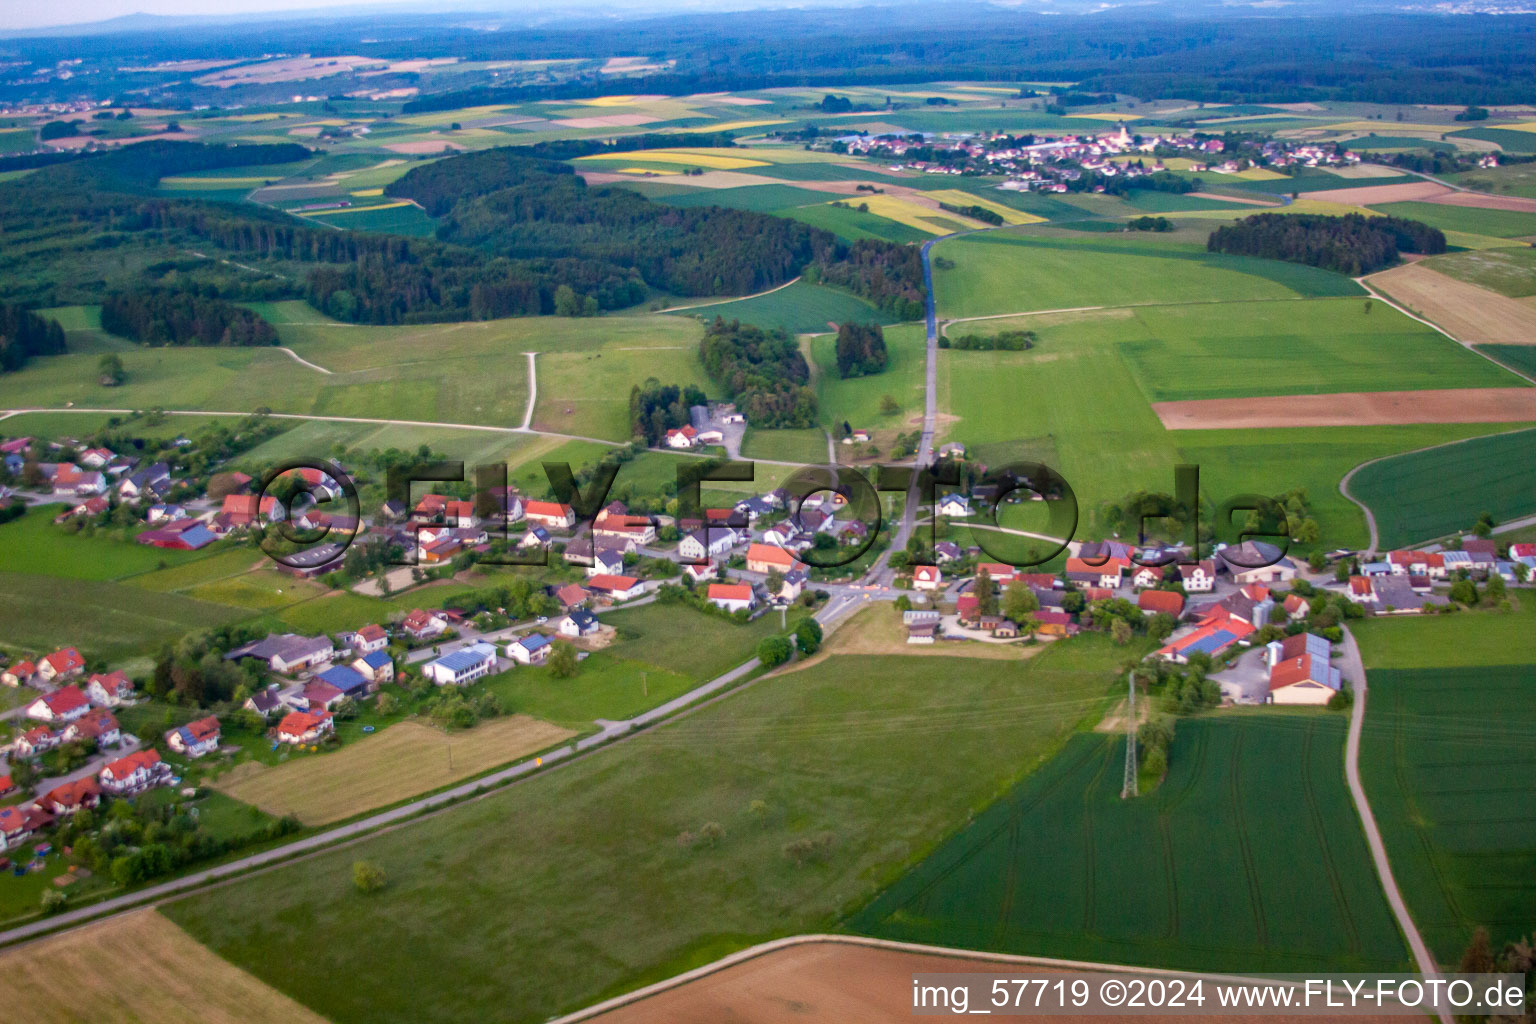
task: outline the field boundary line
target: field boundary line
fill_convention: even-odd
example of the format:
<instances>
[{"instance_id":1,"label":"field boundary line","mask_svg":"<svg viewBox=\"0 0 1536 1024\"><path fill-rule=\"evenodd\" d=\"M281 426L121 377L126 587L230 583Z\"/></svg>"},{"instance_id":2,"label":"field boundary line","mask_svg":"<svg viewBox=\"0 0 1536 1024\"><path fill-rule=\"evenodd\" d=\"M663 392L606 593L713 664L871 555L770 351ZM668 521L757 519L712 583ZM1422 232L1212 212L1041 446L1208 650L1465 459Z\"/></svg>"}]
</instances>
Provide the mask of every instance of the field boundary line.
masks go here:
<instances>
[{"instance_id":1,"label":"field boundary line","mask_svg":"<svg viewBox=\"0 0 1536 1024\"><path fill-rule=\"evenodd\" d=\"M1350 721L1345 748L1345 771L1347 784L1363 829L1380 884L1421 974L1431 979L1440 977L1439 970L1413 920L1394 877L1381 835L1361 782L1358 764L1368 688L1366 673L1356 640L1351 632L1344 628L1345 657L1355 670L1357 682L1354 690ZM1439 1024L1454 1024L1448 1011L1441 1010L1438 1014Z\"/></svg>"},{"instance_id":2,"label":"field boundary line","mask_svg":"<svg viewBox=\"0 0 1536 1024\"><path fill-rule=\"evenodd\" d=\"M297 354L292 348L285 346L275 346L278 350L286 353L290 356L297 362L302 365L325 375L333 375L333 371L305 359Z\"/></svg>"},{"instance_id":3,"label":"field boundary line","mask_svg":"<svg viewBox=\"0 0 1536 1024\"><path fill-rule=\"evenodd\" d=\"M669 978L550 1020L546 1024L577 1024L666 992L718 972L778 951L804 945L827 944L854 946L897 952L943 957L964 961L989 961L1027 967L1045 967L1066 970L1137 974L1166 978L1180 978L1230 984L1249 983L1265 975L1237 975L993 952L922 944L855 935L828 933L809 933L775 939L752 946Z\"/></svg>"},{"instance_id":4,"label":"field boundary line","mask_svg":"<svg viewBox=\"0 0 1536 1024\"><path fill-rule=\"evenodd\" d=\"M711 306L753 299L771 294L788 287L802 279L801 274L778 286L756 293L733 297L714 297L697 303L674 306L652 311L655 314L661 314L679 312Z\"/></svg>"}]
</instances>

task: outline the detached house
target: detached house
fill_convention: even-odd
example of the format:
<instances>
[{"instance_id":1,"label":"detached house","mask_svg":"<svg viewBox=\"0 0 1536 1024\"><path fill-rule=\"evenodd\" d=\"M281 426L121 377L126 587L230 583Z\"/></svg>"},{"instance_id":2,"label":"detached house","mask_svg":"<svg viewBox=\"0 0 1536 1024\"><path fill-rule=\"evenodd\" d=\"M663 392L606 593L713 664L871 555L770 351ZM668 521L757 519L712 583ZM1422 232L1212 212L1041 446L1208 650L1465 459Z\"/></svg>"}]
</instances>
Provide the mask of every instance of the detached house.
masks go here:
<instances>
[{"instance_id":1,"label":"detached house","mask_svg":"<svg viewBox=\"0 0 1536 1024\"><path fill-rule=\"evenodd\" d=\"M38 801L46 810L55 815L70 815L83 808L92 808L99 805L102 789L96 777L88 776L57 786Z\"/></svg>"},{"instance_id":2,"label":"detached house","mask_svg":"<svg viewBox=\"0 0 1536 1024\"><path fill-rule=\"evenodd\" d=\"M1216 576L1215 560L1203 560L1193 564L1181 564L1177 566L1187 593L1208 593L1214 588Z\"/></svg>"},{"instance_id":3,"label":"detached house","mask_svg":"<svg viewBox=\"0 0 1536 1024\"><path fill-rule=\"evenodd\" d=\"M942 575L940 570L937 566L929 565L918 565L913 567L913 573L912 577L914 590L923 591L937 591L942 589Z\"/></svg>"},{"instance_id":4,"label":"detached house","mask_svg":"<svg viewBox=\"0 0 1536 1024\"><path fill-rule=\"evenodd\" d=\"M753 543L749 546L746 556L746 564L749 571L766 574L774 571L786 573L794 569L803 567L789 552L782 548L766 544Z\"/></svg>"},{"instance_id":5,"label":"detached house","mask_svg":"<svg viewBox=\"0 0 1536 1024\"><path fill-rule=\"evenodd\" d=\"M45 681L57 683L82 675L85 661L76 648L68 647L54 652L41 659L38 666L38 672Z\"/></svg>"},{"instance_id":6,"label":"detached house","mask_svg":"<svg viewBox=\"0 0 1536 1024\"><path fill-rule=\"evenodd\" d=\"M665 441L668 447L680 449L688 449L694 447L698 442L698 432L690 425L686 425L680 428L671 429L666 432Z\"/></svg>"},{"instance_id":7,"label":"detached house","mask_svg":"<svg viewBox=\"0 0 1536 1024\"><path fill-rule=\"evenodd\" d=\"M35 720L53 723L65 723L72 722L88 713L90 709L90 703L84 692L78 686L69 685L39 698L27 707L26 716Z\"/></svg>"},{"instance_id":8,"label":"detached house","mask_svg":"<svg viewBox=\"0 0 1536 1024\"><path fill-rule=\"evenodd\" d=\"M971 516L972 510L970 499L962 495L956 494L947 494L938 501L935 511L937 515L952 518L963 518Z\"/></svg>"},{"instance_id":9,"label":"detached house","mask_svg":"<svg viewBox=\"0 0 1536 1024\"><path fill-rule=\"evenodd\" d=\"M379 624L371 624L352 632L342 634L342 639L352 650L354 654L363 655L382 650L387 647L389 640L387 632Z\"/></svg>"},{"instance_id":10,"label":"detached house","mask_svg":"<svg viewBox=\"0 0 1536 1024\"><path fill-rule=\"evenodd\" d=\"M736 531L728 527L708 527L688 534L679 542L678 551L681 558L691 562L697 563L728 554L737 541Z\"/></svg>"},{"instance_id":11,"label":"detached house","mask_svg":"<svg viewBox=\"0 0 1536 1024\"><path fill-rule=\"evenodd\" d=\"M641 596L644 592L644 583L639 579L623 575L599 574L589 578L586 585L588 590L595 595L602 596L616 603L625 601Z\"/></svg>"},{"instance_id":12,"label":"detached house","mask_svg":"<svg viewBox=\"0 0 1536 1024\"><path fill-rule=\"evenodd\" d=\"M574 526L576 521L575 513L571 505L542 501L527 501L525 505L525 517L530 523L552 529L568 530Z\"/></svg>"},{"instance_id":13,"label":"detached house","mask_svg":"<svg viewBox=\"0 0 1536 1024\"><path fill-rule=\"evenodd\" d=\"M164 737L168 747L175 752L184 754L192 758L198 758L216 750L219 746L221 733L219 719L215 716L207 716L166 732Z\"/></svg>"},{"instance_id":14,"label":"detached house","mask_svg":"<svg viewBox=\"0 0 1536 1024\"><path fill-rule=\"evenodd\" d=\"M158 752L152 748L137 751L110 763L100 771L99 777L102 790L115 795L124 795L142 791L169 780L171 772L169 766L163 762Z\"/></svg>"},{"instance_id":15,"label":"detached house","mask_svg":"<svg viewBox=\"0 0 1536 1024\"><path fill-rule=\"evenodd\" d=\"M94 674L90 676L86 691L90 703L98 707L115 707L132 702L135 696L135 688L133 683L122 670L117 670L107 674Z\"/></svg>"},{"instance_id":16,"label":"detached house","mask_svg":"<svg viewBox=\"0 0 1536 1024\"><path fill-rule=\"evenodd\" d=\"M447 620L439 614L416 609L411 611L401 623L401 630L416 641L424 641L441 634L447 630L448 626Z\"/></svg>"},{"instance_id":17,"label":"detached house","mask_svg":"<svg viewBox=\"0 0 1536 1024\"><path fill-rule=\"evenodd\" d=\"M755 602L752 586L745 584L713 583L708 586L707 599L718 607L733 613L739 610L749 610Z\"/></svg>"},{"instance_id":18,"label":"detached house","mask_svg":"<svg viewBox=\"0 0 1536 1024\"><path fill-rule=\"evenodd\" d=\"M1065 567L1065 574L1072 582L1091 587L1098 587L1112 590L1120 587L1122 579L1122 574L1128 563L1121 558L1110 558L1101 565L1095 565L1078 558L1068 558Z\"/></svg>"},{"instance_id":19,"label":"detached house","mask_svg":"<svg viewBox=\"0 0 1536 1024\"><path fill-rule=\"evenodd\" d=\"M286 715L279 724L276 731L277 739L281 742L296 744L312 743L334 732L334 720L330 712L293 711Z\"/></svg>"},{"instance_id":20,"label":"detached house","mask_svg":"<svg viewBox=\"0 0 1536 1024\"><path fill-rule=\"evenodd\" d=\"M552 652L552 642L548 636L537 633L530 633L510 643L507 648L507 655L518 663L524 665L535 666L544 664Z\"/></svg>"},{"instance_id":21,"label":"detached house","mask_svg":"<svg viewBox=\"0 0 1536 1024\"><path fill-rule=\"evenodd\" d=\"M497 665L497 655L495 647L488 643L475 643L428 663L423 669L423 675L438 685L464 685L494 672Z\"/></svg>"},{"instance_id":22,"label":"detached house","mask_svg":"<svg viewBox=\"0 0 1536 1024\"><path fill-rule=\"evenodd\" d=\"M31 683L38 673L37 667L33 662L26 660L21 660L14 663L0 675L0 682L13 687Z\"/></svg>"},{"instance_id":23,"label":"detached house","mask_svg":"<svg viewBox=\"0 0 1536 1024\"><path fill-rule=\"evenodd\" d=\"M63 742L84 741L94 741L99 748L115 746L121 741L121 733L119 723L111 711L103 708L92 711L69 724L63 732L62 737Z\"/></svg>"}]
</instances>

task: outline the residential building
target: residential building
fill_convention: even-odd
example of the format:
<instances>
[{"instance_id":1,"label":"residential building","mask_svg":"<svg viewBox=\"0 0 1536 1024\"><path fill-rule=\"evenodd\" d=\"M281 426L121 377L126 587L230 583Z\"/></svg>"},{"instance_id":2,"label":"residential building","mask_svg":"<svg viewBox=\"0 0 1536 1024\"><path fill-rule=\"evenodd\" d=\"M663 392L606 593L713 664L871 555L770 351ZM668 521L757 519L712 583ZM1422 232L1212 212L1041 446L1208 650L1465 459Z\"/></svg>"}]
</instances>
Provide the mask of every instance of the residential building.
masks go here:
<instances>
[{"instance_id":1,"label":"residential building","mask_svg":"<svg viewBox=\"0 0 1536 1024\"><path fill-rule=\"evenodd\" d=\"M482 642L472 644L430 662L423 669L423 675L439 685L465 685L477 679L493 673L496 669L498 660L496 650L492 644Z\"/></svg>"},{"instance_id":2,"label":"residential building","mask_svg":"<svg viewBox=\"0 0 1536 1024\"><path fill-rule=\"evenodd\" d=\"M86 695L78 686L71 684L45 695L28 705L26 713L27 717L40 721L54 723L68 723L82 717L90 711L90 703Z\"/></svg>"},{"instance_id":3,"label":"residential building","mask_svg":"<svg viewBox=\"0 0 1536 1024\"><path fill-rule=\"evenodd\" d=\"M961 494L945 494L938 502L935 509L937 515L953 518L963 518L971 516L972 510L970 499Z\"/></svg>"},{"instance_id":4,"label":"residential building","mask_svg":"<svg viewBox=\"0 0 1536 1024\"><path fill-rule=\"evenodd\" d=\"M350 665L336 665L319 674L317 678L327 684L336 688L341 694L354 699L359 699L376 690L377 686L372 684L369 678Z\"/></svg>"},{"instance_id":5,"label":"residential building","mask_svg":"<svg viewBox=\"0 0 1536 1024\"><path fill-rule=\"evenodd\" d=\"M1216 577L1216 569L1214 560L1203 560L1195 563L1181 563L1177 567L1181 576L1184 589L1189 593L1208 593L1214 588Z\"/></svg>"},{"instance_id":6,"label":"residential building","mask_svg":"<svg viewBox=\"0 0 1536 1024\"><path fill-rule=\"evenodd\" d=\"M102 786L95 776L88 775L81 778L59 785L40 798L38 802L52 814L60 816L70 815L83 808L92 808L98 806L102 793Z\"/></svg>"},{"instance_id":7,"label":"residential building","mask_svg":"<svg viewBox=\"0 0 1536 1024\"><path fill-rule=\"evenodd\" d=\"M90 676L85 691L91 704L98 707L116 707L132 702L135 696L135 688L133 683L122 670L117 670L106 674L94 674Z\"/></svg>"},{"instance_id":8,"label":"residential building","mask_svg":"<svg viewBox=\"0 0 1536 1024\"><path fill-rule=\"evenodd\" d=\"M749 610L754 604L753 588L747 584L713 583L708 586L707 599L718 607L733 613L740 610Z\"/></svg>"},{"instance_id":9,"label":"residential building","mask_svg":"<svg viewBox=\"0 0 1536 1024\"><path fill-rule=\"evenodd\" d=\"M573 527L576 521L575 513L571 505L542 501L527 501L525 505L525 517L529 522L546 528L567 530Z\"/></svg>"},{"instance_id":10,"label":"residential building","mask_svg":"<svg viewBox=\"0 0 1536 1024\"><path fill-rule=\"evenodd\" d=\"M529 633L508 644L507 653L510 658L519 664L533 666L544 664L552 652L552 641L548 636L538 633Z\"/></svg>"},{"instance_id":11,"label":"residential building","mask_svg":"<svg viewBox=\"0 0 1536 1024\"><path fill-rule=\"evenodd\" d=\"M448 622L443 616L435 612L430 612L415 608L402 620L401 629L406 635L418 642L424 641L440 635L448 629Z\"/></svg>"},{"instance_id":12,"label":"residential building","mask_svg":"<svg viewBox=\"0 0 1536 1024\"><path fill-rule=\"evenodd\" d=\"M330 712L293 711L284 716L277 728L276 734L278 741L293 744L302 744L313 743L326 736L334 733L334 719Z\"/></svg>"},{"instance_id":13,"label":"residential building","mask_svg":"<svg viewBox=\"0 0 1536 1024\"><path fill-rule=\"evenodd\" d=\"M284 706L279 694L279 688L276 683L251 695L242 706L247 709L255 712L265 718Z\"/></svg>"},{"instance_id":14,"label":"residential building","mask_svg":"<svg viewBox=\"0 0 1536 1024\"><path fill-rule=\"evenodd\" d=\"M1099 587L1111 590L1116 589L1121 585L1122 574L1129 564L1127 559L1110 557L1101 564L1094 564L1081 558L1068 558L1065 565L1065 575L1072 582L1092 587Z\"/></svg>"},{"instance_id":15,"label":"residential building","mask_svg":"<svg viewBox=\"0 0 1536 1024\"><path fill-rule=\"evenodd\" d=\"M342 634L341 638L352 650L354 654L363 655L382 650L387 647L389 640L386 630L378 624L371 624L352 632Z\"/></svg>"},{"instance_id":16,"label":"residential building","mask_svg":"<svg viewBox=\"0 0 1536 1024\"><path fill-rule=\"evenodd\" d=\"M1176 620L1182 615L1184 607L1184 596L1176 591L1160 590L1144 590L1138 596L1137 602L1138 608L1149 615L1162 613L1171 615Z\"/></svg>"},{"instance_id":17,"label":"residential building","mask_svg":"<svg viewBox=\"0 0 1536 1024\"><path fill-rule=\"evenodd\" d=\"M749 546L746 556L746 564L749 571L766 574L774 571L785 573L797 568L805 568L790 553L782 548L767 544L754 543Z\"/></svg>"},{"instance_id":18,"label":"residential building","mask_svg":"<svg viewBox=\"0 0 1536 1024\"><path fill-rule=\"evenodd\" d=\"M225 655L226 660L236 660L248 657L265 661L272 671L287 675L296 674L328 663L334 657L335 651L329 636L309 637L294 634L270 634L262 640L234 649Z\"/></svg>"},{"instance_id":19,"label":"residential building","mask_svg":"<svg viewBox=\"0 0 1536 1024\"><path fill-rule=\"evenodd\" d=\"M381 685L393 682L395 677L395 668L393 660L387 651L377 649L353 661L350 666L368 681L368 692L376 692Z\"/></svg>"},{"instance_id":20,"label":"residential building","mask_svg":"<svg viewBox=\"0 0 1536 1024\"><path fill-rule=\"evenodd\" d=\"M1295 578L1297 571L1295 564L1276 547L1266 543L1250 540L1238 545L1224 547L1216 553L1216 560L1236 584L1289 582Z\"/></svg>"},{"instance_id":21,"label":"residential building","mask_svg":"<svg viewBox=\"0 0 1536 1024\"><path fill-rule=\"evenodd\" d=\"M171 750L193 758L199 758L218 749L221 736L220 722L217 716L210 715L170 730L164 734L165 742Z\"/></svg>"},{"instance_id":22,"label":"residential building","mask_svg":"<svg viewBox=\"0 0 1536 1024\"><path fill-rule=\"evenodd\" d=\"M54 652L42 658L38 664L38 672L46 682L59 683L77 677L83 673L85 662L78 650L72 647L67 647Z\"/></svg>"},{"instance_id":23,"label":"residential building","mask_svg":"<svg viewBox=\"0 0 1536 1024\"><path fill-rule=\"evenodd\" d=\"M943 586L941 570L936 566L930 565L918 565L913 567L912 576L914 590L931 592L941 590Z\"/></svg>"},{"instance_id":24,"label":"residential building","mask_svg":"<svg viewBox=\"0 0 1536 1024\"><path fill-rule=\"evenodd\" d=\"M665 441L667 447L681 449L688 449L694 447L698 442L699 432L690 425L686 425L680 428L670 429L666 432Z\"/></svg>"},{"instance_id":25,"label":"residential building","mask_svg":"<svg viewBox=\"0 0 1536 1024\"><path fill-rule=\"evenodd\" d=\"M696 563L727 555L737 542L736 532L728 527L715 527L711 526L693 532L682 538L678 546L678 555L685 560Z\"/></svg>"},{"instance_id":26,"label":"residential building","mask_svg":"<svg viewBox=\"0 0 1536 1024\"><path fill-rule=\"evenodd\" d=\"M581 609L577 609L564 616L557 625L557 632L564 636L573 637L587 636L598 632L601 627L599 620L591 612Z\"/></svg>"},{"instance_id":27,"label":"residential building","mask_svg":"<svg viewBox=\"0 0 1536 1024\"><path fill-rule=\"evenodd\" d=\"M106 765L99 773L101 788L108 793L115 795L124 795L139 792L169 780L171 772L156 750L149 748L137 751Z\"/></svg>"},{"instance_id":28,"label":"residential building","mask_svg":"<svg viewBox=\"0 0 1536 1024\"><path fill-rule=\"evenodd\" d=\"M301 710L314 711L318 709L333 710L346 698L339 688L317 677L306 683L297 701L289 700Z\"/></svg>"},{"instance_id":29,"label":"residential building","mask_svg":"<svg viewBox=\"0 0 1536 1024\"><path fill-rule=\"evenodd\" d=\"M94 741L98 748L116 746L121 740L121 733L118 721L110 710L103 708L91 711L72 722L64 729L61 738L62 742L87 741Z\"/></svg>"},{"instance_id":30,"label":"residential building","mask_svg":"<svg viewBox=\"0 0 1536 1024\"><path fill-rule=\"evenodd\" d=\"M601 574L590 577L587 581L586 587L592 594L607 598L609 601L617 603L636 598L644 593L644 582L636 578L622 575Z\"/></svg>"},{"instance_id":31,"label":"residential building","mask_svg":"<svg viewBox=\"0 0 1536 1024\"><path fill-rule=\"evenodd\" d=\"M0 676L0 682L13 687L30 684L38 674L38 667L31 661L23 659L12 664Z\"/></svg>"}]
</instances>

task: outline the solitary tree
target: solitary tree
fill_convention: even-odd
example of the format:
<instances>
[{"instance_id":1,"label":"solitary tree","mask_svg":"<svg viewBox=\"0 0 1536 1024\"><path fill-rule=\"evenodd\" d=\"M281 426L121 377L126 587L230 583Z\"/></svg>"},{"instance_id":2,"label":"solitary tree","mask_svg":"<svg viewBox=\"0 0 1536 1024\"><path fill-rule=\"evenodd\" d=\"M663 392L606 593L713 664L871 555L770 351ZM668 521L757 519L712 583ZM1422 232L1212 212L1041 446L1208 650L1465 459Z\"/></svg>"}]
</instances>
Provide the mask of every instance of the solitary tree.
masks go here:
<instances>
[{"instance_id":1,"label":"solitary tree","mask_svg":"<svg viewBox=\"0 0 1536 1024\"><path fill-rule=\"evenodd\" d=\"M386 883L386 876L383 868L373 862L365 860L354 861L353 868L353 880L358 890L364 893L371 893L382 889Z\"/></svg>"},{"instance_id":2,"label":"solitary tree","mask_svg":"<svg viewBox=\"0 0 1536 1024\"><path fill-rule=\"evenodd\" d=\"M978 572L973 585L973 591L977 601L977 611L979 615L997 615L998 608L997 587L988 570L984 568Z\"/></svg>"},{"instance_id":3,"label":"solitary tree","mask_svg":"<svg viewBox=\"0 0 1536 1024\"><path fill-rule=\"evenodd\" d=\"M757 655L764 668L773 668L786 662L790 657L793 651L792 644L787 637L775 635L763 639L758 646Z\"/></svg>"},{"instance_id":4,"label":"solitary tree","mask_svg":"<svg viewBox=\"0 0 1536 1024\"><path fill-rule=\"evenodd\" d=\"M823 639L824 634L821 624L812 617L807 617L798 624L794 631L795 643L802 655L808 656L816 653Z\"/></svg>"},{"instance_id":5,"label":"solitary tree","mask_svg":"<svg viewBox=\"0 0 1536 1024\"><path fill-rule=\"evenodd\" d=\"M106 353L101 356L98 361L99 382L105 386L114 386L121 385L126 378L126 372L122 362L118 355L114 353Z\"/></svg>"},{"instance_id":6,"label":"solitary tree","mask_svg":"<svg viewBox=\"0 0 1536 1024\"><path fill-rule=\"evenodd\" d=\"M556 643L548 661L552 676L563 679L570 678L576 674L578 662L576 649L570 644L562 641Z\"/></svg>"}]
</instances>

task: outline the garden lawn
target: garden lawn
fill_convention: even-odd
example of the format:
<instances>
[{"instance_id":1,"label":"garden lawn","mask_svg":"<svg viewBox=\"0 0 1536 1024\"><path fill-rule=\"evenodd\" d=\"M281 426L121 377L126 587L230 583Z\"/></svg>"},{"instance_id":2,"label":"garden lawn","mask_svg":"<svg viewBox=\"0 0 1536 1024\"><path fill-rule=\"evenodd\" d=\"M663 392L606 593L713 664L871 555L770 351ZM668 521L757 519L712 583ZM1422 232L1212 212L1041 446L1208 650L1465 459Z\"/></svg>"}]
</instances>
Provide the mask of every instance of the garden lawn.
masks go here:
<instances>
[{"instance_id":1,"label":"garden lawn","mask_svg":"<svg viewBox=\"0 0 1536 1024\"><path fill-rule=\"evenodd\" d=\"M823 465L827 462L826 436L819 428L795 429L762 429L749 427L741 448L743 459L761 459Z\"/></svg>"},{"instance_id":2,"label":"garden lawn","mask_svg":"<svg viewBox=\"0 0 1536 1024\"><path fill-rule=\"evenodd\" d=\"M1009 230L988 232L945 241L934 247L934 283L940 316L949 318L1102 305L1117 306L1146 303L1202 302L1360 294L1359 286L1344 276L1295 264L1204 252L1204 248L1188 242L1163 242L1139 232L1132 236L1097 233L1081 241L1070 237L1023 234ZM940 260L954 264L947 269Z\"/></svg>"},{"instance_id":3,"label":"garden lawn","mask_svg":"<svg viewBox=\"0 0 1536 1024\"><path fill-rule=\"evenodd\" d=\"M1536 429L1487 436L1385 460L1362 468L1349 485L1354 496L1369 506L1376 517L1382 550L1411 545L1470 528L1482 512L1490 512L1497 523L1536 512L1536 489L1532 485L1530 468L1536 456Z\"/></svg>"},{"instance_id":4,"label":"garden lawn","mask_svg":"<svg viewBox=\"0 0 1536 1024\"><path fill-rule=\"evenodd\" d=\"M1122 652L1096 637L1052 648L1024 664L956 659L937 674L931 658L834 658L802 671L765 679L719 703L577 762L432 818L169 905L168 915L217 952L334 1021L536 1021L703 963L766 938L827 928L926 853L936 838L955 828L1055 751L1068 731L1101 712ZM351 864L360 858L378 862L390 880L384 890L364 897L351 883ZM826 859L798 868L784 852L786 843L832 833ZM725 833L713 846L677 840L710 821Z\"/></svg>"},{"instance_id":5,"label":"garden lawn","mask_svg":"<svg viewBox=\"0 0 1536 1024\"><path fill-rule=\"evenodd\" d=\"M1340 770L1346 715L1271 712L1180 720L1166 779L1153 794L1132 800L1120 799L1123 739L1080 734L1053 760L852 918L848 928L887 939L1010 953L1214 971L1400 970L1409 959L1381 890Z\"/></svg>"}]
</instances>

